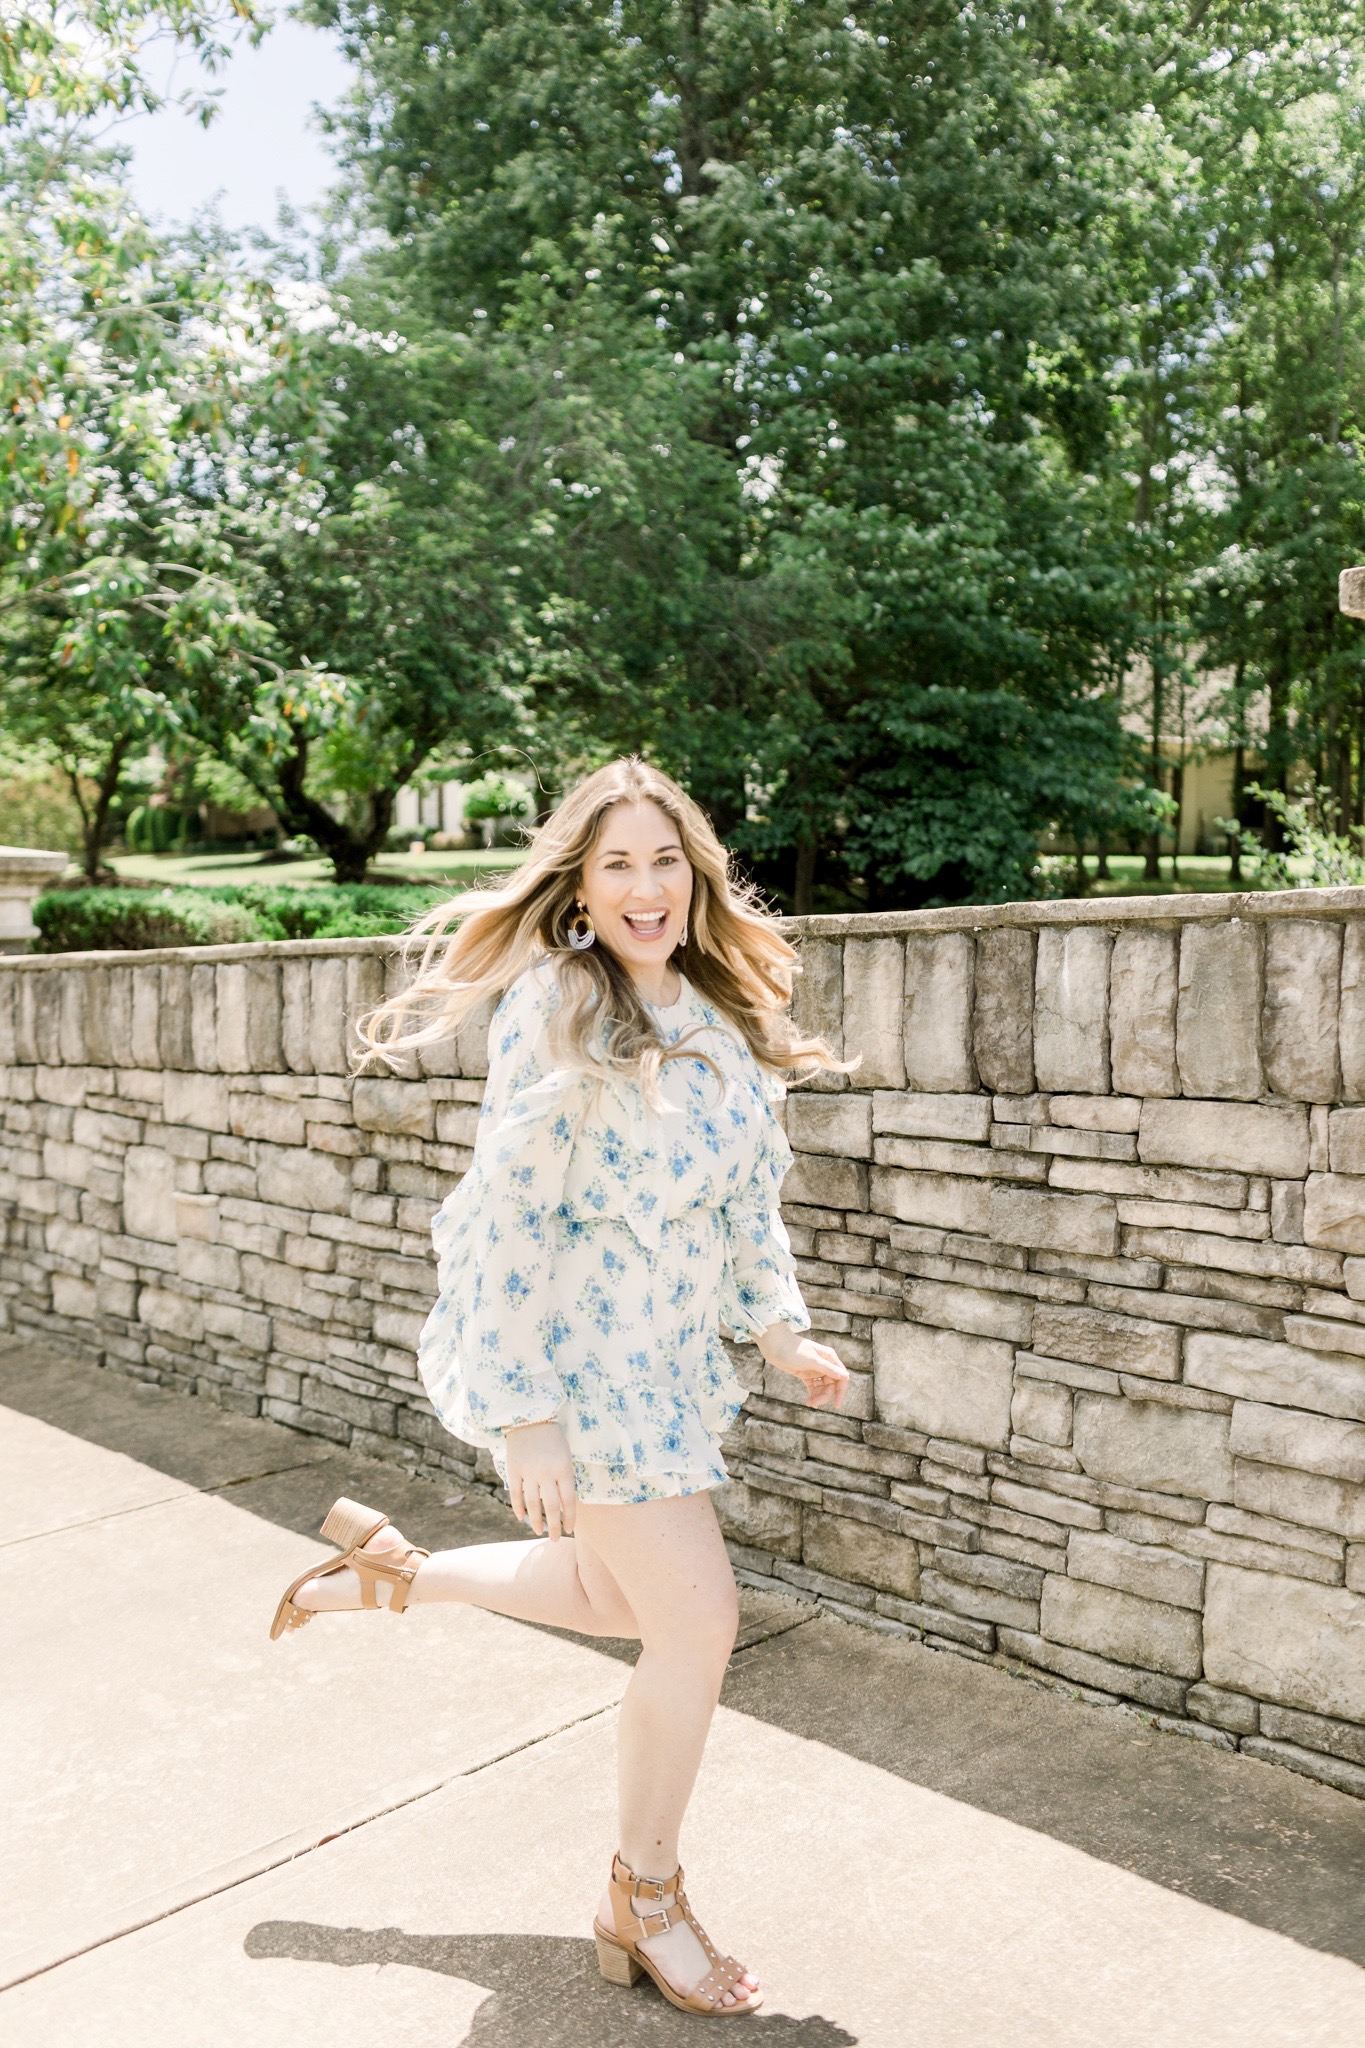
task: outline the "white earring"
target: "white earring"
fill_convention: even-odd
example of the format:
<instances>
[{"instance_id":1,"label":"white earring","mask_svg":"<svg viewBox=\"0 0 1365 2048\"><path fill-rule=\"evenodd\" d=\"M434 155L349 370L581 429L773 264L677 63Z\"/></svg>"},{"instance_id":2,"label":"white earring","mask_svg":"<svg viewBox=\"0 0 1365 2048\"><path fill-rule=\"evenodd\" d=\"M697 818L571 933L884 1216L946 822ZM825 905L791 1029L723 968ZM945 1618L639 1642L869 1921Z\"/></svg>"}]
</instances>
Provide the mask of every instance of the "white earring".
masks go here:
<instances>
[{"instance_id":1,"label":"white earring","mask_svg":"<svg viewBox=\"0 0 1365 2048\"><path fill-rule=\"evenodd\" d=\"M569 920L566 929L566 936L568 944L573 950L581 952L588 950L594 945L596 938L595 926L585 906L580 903L573 918Z\"/></svg>"}]
</instances>

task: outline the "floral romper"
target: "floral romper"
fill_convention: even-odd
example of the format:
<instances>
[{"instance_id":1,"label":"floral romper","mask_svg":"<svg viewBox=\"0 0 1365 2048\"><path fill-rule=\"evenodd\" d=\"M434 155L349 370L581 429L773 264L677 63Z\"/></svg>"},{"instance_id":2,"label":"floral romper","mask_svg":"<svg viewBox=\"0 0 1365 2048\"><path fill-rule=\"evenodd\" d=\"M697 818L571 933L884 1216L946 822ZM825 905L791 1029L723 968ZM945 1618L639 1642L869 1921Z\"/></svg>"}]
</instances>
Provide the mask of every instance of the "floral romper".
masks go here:
<instances>
[{"instance_id":1,"label":"floral romper","mask_svg":"<svg viewBox=\"0 0 1365 2048\"><path fill-rule=\"evenodd\" d=\"M439 1418L456 1437L489 1449L505 1478L504 1430L516 1425L555 1418L566 1432L581 1501L625 1504L698 1492L725 1481L720 1442L744 1398L718 1331L751 1338L776 1322L810 1328L778 1204L791 1153L771 1106L783 1091L761 1071L738 1032L684 980L678 1001L651 1014L666 1045L690 1030L724 1077L690 1056L664 1062L659 1105L651 1108L633 1079L595 1077L552 1063L546 1026L559 997L553 967L542 961L507 990L490 1027L490 1073L471 1168L433 1220L440 1294L419 1339L419 1369Z\"/></svg>"}]
</instances>

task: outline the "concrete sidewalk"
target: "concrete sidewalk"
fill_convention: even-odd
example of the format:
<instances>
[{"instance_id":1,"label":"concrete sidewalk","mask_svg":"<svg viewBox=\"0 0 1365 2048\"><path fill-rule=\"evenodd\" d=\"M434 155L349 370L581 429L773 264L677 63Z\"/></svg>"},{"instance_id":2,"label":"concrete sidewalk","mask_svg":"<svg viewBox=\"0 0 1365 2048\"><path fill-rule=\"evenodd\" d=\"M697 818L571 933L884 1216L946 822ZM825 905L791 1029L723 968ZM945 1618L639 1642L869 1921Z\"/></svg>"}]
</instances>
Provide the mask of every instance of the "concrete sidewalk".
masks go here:
<instances>
[{"instance_id":1,"label":"concrete sidewalk","mask_svg":"<svg viewBox=\"0 0 1365 2048\"><path fill-rule=\"evenodd\" d=\"M324 2048L343 2038L390 2048L596 2048L738 2039L728 2024L676 2015L647 1985L628 1993L601 1984L586 1930L612 1844L612 1741L628 1655L463 1609L417 1610L407 1618L330 1617L273 1647L264 1634L279 1587L322 1549L312 1531L336 1492L374 1499L428 1546L504 1535L505 1512L266 1425L0 1341L0 1542L10 1566L2 1673L0 2045L11 2048ZM792 1602L746 1594L744 1629L687 1835L688 1886L716 1936L762 1972L769 2002L744 2035L760 2048L1190 2047L1355 2048L1365 2028L1365 1806L1313 1783L939 1653L876 1638Z\"/></svg>"}]
</instances>

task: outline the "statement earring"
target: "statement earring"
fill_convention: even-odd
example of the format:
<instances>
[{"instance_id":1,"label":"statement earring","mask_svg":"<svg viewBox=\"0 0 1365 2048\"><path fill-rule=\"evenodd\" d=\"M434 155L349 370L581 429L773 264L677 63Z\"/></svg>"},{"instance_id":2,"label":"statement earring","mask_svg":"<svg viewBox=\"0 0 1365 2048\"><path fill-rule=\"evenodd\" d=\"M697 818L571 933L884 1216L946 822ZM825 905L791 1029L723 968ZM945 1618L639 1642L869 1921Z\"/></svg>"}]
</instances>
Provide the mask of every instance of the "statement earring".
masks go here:
<instances>
[{"instance_id":1,"label":"statement earring","mask_svg":"<svg viewBox=\"0 0 1365 2048\"><path fill-rule=\"evenodd\" d=\"M686 918L682 926L677 943L677 949L679 950L685 947L688 941L688 934L689 928Z\"/></svg>"},{"instance_id":2,"label":"statement earring","mask_svg":"<svg viewBox=\"0 0 1365 2048\"><path fill-rule=\"evenodd\" d=\"M588 950L594 945L596 938L595 926L585 906L580 902L566 929L567 943L573 950L581 952Z\"/></svg>"}]
</instances>

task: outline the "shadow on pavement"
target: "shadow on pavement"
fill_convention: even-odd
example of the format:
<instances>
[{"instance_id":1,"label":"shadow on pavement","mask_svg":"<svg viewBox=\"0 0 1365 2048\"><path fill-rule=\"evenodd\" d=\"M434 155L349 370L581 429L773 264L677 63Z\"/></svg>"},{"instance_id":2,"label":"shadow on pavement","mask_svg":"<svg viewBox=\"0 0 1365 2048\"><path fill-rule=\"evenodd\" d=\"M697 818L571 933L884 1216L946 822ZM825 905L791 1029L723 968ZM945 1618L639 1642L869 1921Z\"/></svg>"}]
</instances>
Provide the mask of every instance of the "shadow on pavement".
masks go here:
<instances>
[{"instance_id":1,"label":"shadow on pavement","mask_svg":"<svg viewBox=\"0 0 1365 2048\"><path fill-rule=\"evenodd\" d=\"M740 1589L744 1623L723 1696L725 1706L1054 1839L1178 1893L1365 1966L1365 1803L1280 1769L1157 1730L1133 1713L1091 1706L949 1654L871 1634L797 1602ZM26 1339L0 1336L0 1403L184 1480L274 1524L312 1536L337 1493L375 1501L419 1544L434 1549L525 1534L504 1505L447 1481L409 1475L293 1431L99 1370ZM595 1653L633 1661L635 1643L577 1639ZM773 2034L762 2037L776 2044L835 2041L835 2034ZM678 2014L679 2040L694 2039L698 2021ZM619 1993L632 2014L653 2010L644 1993L636 2003ZM585 2048L606 2048L606 2037L584 2035ZM474 2034L478 2048L502 2036Z\"/></svg>"},{"instance_id":2,"label":"shadow on pavement","mask_svg":"<svg viewBox=\"0 0 1365 2048\"><path fill-rule=\"evenodd\" d=\"M592 1942L576 1938L524 1935L416 1936L397 1928L367 1930L289 1921L265 1921L250 1930L243 1946L252 1959L289 1959L342 1966L397 1964L424 1969L487 1988L492 1995L479 2007L465 2040L466 2048L525 2048L530 2040L552 2048L695 2048L710 2039L735 2044L734 2026L722 2019L707 2020L676 2011L645 1981L629 1992L606 1984L599 1975ZM746 2023L743 2038L764 2048L856 2048L857 2037L822 2016L798 2018L761 2011Z\"/></svg>"}]
</instances>

